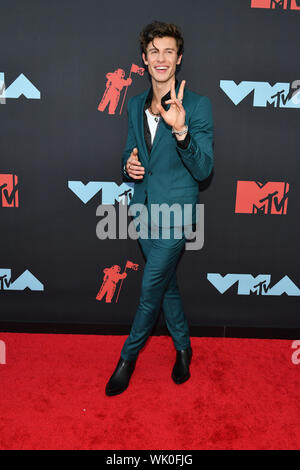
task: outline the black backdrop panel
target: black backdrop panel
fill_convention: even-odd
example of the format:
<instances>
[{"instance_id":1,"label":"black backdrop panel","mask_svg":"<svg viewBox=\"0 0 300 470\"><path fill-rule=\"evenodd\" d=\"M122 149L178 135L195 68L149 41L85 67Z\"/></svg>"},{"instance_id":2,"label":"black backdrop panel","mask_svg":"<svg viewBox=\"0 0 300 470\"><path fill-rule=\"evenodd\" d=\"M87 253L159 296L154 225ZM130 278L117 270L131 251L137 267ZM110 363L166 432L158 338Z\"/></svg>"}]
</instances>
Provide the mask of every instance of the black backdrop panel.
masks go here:
<instances>
[{"instance_id":1,"label":"black backdrop panel","mask_svg":"<svg viewBox=\"0 0 300 470\"><path fill-rule=\"evenodd\" d=\"M190 325L299 328L299 222L298 211L299 191L300 105L280 107L274 97L264 106L254 106L254 96L263 100L280 91L274 88L277 83L290 85L299 78L298 43L300 12L296 2L283 2L283 9L270 9L268 1L233 0L229 1L159 1L103 2L96 0L11 1L1 4L0 131L1 146L0 167L1 204L0 291L0 321L130 324L138 304L144 261L137 242L130 239L101 240L96 236L97 208L102 202L103 190L99 190L86 204L69 188L70 182L122 183L120 168L127 132L127 100L149 87L148 73L131 72L132 84L123 88L114 113L98 110L108 80L106 75L122 68L127 79L133 66L143 67L137 36L144 26L155 19L180 24L185 40L185 52L178 80L186 79L188 88L211 99L215 129L215 166L212 178L200 186L200 202L205 205L205 243L201 251L186 250L178 266L178 280ZM127 261L138 265L138 270L127 267L127 279L118 282L111 301L95 299L104 279L104 269L117 265L124 271ZM221 87L221 81L234 81L236 93L241 82L254 82L256 88L237 104ZM268 207L253 196L257 188L261 188L262 199L272 192L263 190L270 181L279 205L285 194L280 192L286 182L285 214L273 202ZM259 213L235 213L236 204L246 203ZM268 82L272 88L268 96L260 86ZM9 196L17 182L16 194L7 208ZM27 90L29 97L17 95L18 89ZM39 290L23 289L28 281ZM242 183L237 194L238 182L252 182L252 186ZM34 90L41 98L30 97Z\"/></svg>"}]
</instances>

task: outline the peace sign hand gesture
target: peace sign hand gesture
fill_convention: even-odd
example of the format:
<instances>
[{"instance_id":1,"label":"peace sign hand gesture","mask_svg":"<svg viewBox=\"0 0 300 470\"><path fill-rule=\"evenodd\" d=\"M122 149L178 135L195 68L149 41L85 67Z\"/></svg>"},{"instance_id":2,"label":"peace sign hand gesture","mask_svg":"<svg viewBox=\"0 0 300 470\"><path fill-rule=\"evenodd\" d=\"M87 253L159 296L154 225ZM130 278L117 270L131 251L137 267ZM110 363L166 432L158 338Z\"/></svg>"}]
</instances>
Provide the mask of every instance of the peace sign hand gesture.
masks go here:
<instances>
[{"instance_id":1,"label":"peace sign hand gesture","mask_svg":"<svg viewBox=\"0 0 300 470\"><path fill-rule=\"evenodd\" d=\"M157 108L160 114L166 123L171 126L174 130L179 131L183 130L185 126L185 118L186 114L184 108L182 104L183 94L186 81L184 79L181 83L178 94L176 98L175 85L175 79L172 81L170 95L171 93L171 99L166 101L165 100L165 104L170 104L169 110L165 111L161 104L157 104Z\"/></svg>"}]
</instances>

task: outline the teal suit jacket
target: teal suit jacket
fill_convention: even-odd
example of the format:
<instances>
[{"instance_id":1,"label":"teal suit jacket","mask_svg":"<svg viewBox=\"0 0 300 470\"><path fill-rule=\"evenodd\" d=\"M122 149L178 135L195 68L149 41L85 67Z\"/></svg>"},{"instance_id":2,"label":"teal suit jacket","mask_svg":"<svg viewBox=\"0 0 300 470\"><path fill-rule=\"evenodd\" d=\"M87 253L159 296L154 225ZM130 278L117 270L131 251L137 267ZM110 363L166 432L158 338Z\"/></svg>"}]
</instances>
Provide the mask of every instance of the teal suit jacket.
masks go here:
<instances>
[{"instance_id":1,"label":"teal suit jacket","mask_svg":"<svg viewBox=\"0 0 300 470\"><path fill-rule=\"evenodd\" d=\"M189 204L191 209L190 217L185 223L196 223L196 205L199 201L199 189L198 182L207 178L212 171L214 158L213 149L213 126L212 107L209 98L195 93L185 88L182 103L186 112L186 120L191 138L188 146L185 150L179 147L176 137L172 134L170 126L161 118L158 125L150 154L149 155L144 136L144 127L143 120L144 106L150 89L130 99L127 106L128 114L128 135L125 149L122 158L122 171L125 181L134 182L134 194L130 201L129 206L139 203L144 204L147 196L149 204L179 204L182 211L185 204ZM138 157L145 170L144 178L137 180L131 179L123 168L134 147L138 147ZM176 95L179 88L179 82L176 89Z\"/></svg>"}]
</instances>

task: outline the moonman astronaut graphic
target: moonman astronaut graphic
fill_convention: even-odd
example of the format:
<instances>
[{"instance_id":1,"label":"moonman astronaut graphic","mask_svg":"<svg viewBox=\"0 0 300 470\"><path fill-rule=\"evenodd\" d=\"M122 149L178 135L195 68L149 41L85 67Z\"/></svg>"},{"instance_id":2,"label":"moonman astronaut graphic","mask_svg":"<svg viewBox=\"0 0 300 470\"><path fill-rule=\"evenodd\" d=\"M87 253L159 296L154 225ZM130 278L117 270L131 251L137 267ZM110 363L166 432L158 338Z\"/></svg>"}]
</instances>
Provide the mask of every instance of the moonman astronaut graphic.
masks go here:
<instances>
[{"instance_id":1,"label":"moonman astronaut graphic","mask_svg":"<svg viewBox=\"0 0 300 470\"><path fill-rule=\"evenodd\" d=\"M119 265L114 265L109 268L103 269L104 275L103 281L99 291L96 297L100 302L106 293L106 303L111 303L118 281L127 277L127 272L120 273L121 269Z\"/></svg>"},{"instance_id":2,"label":"moonman astronaut graphic","mask_svg":"<svg viewBox=\"0 0 300 470\"><path fill-rule=\"evenodd\" d=\"M109 105L108 110L108 114L115 114L115 111L119 102L120 93L124 86L130 86L132 83L132 78L124 79L125 74L124 70L119 68L112 73L107 73L106 75L107 81L106 85L106 89L100 102L98 108L99 111L104 111L108 104Z\"/></svg>"}]
</instances>

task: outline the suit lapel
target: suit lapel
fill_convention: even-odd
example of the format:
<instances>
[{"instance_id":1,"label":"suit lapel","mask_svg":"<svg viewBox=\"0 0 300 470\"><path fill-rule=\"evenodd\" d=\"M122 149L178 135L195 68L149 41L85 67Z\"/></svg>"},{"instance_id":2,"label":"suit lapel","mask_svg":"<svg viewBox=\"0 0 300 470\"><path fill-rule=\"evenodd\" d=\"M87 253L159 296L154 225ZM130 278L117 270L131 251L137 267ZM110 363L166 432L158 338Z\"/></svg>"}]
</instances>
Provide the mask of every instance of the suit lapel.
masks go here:
<instances>
[{"instance_id":1,"label":"suit lapel","mask_svg":"<svg viewBox=\"0 0 300 470\"><path fill-rule=\"evenodd\" d=\"M162 117L161 117L159 122L153 143L151 152L150 156L155 150L164 136L165 136L169 133L171 133L171 126L170 126L166 123ZM178 81L175 89L176 95L176 97L179 89L179 83ZM169 109L170 105L170 104L166 105L165 105L167 110ZM169 99L168 96L166 100Z\"/></svg>"},{"instance_id":2,"label":"suit lapel","mask_svg":"<svg viewBox=\"0 0 300 470\"><path fill-rule=\"evenodd\" d=\"M164 118L160 118L157 128L154 140L152 146L150 157L155 150L161 140L164 136L168 130L171 131L171 127L167 125L163 119Z\"/></svg>"},{"instance_id":3,"label":"suit lapel","mask_svg":"<svg viewBox=\"0 0 300 470\"><path fill-rule=\"evenodd\" d=\"M149 154L145 140L144 129L144 108L147 97L150 90L149 88L141 97L138 110L138 121L139 133L141 137L144 152L147 157L146 159L147 163L149 159Z\"/></svg>"},{"instance_id":4,"label":"suit lapel","mask_svg":"<svg viewBox=\"0 0 300 470\"><path fill-rule=\"evenodd\" d=\"M152 154L157 147L159 143L166 133L171 132L171 127L166 123L162 117L160 118L150 154L149 154L147 146L145 141L144 126L144 109L145 103L151 88L149 88L141 97L138 109L138 130L141 137L143 148L145 155L149 158L146 158L144 163L148 166L148 163ZM180 85L178 81L175 90L177 95ZM169 109L170 105L166 105L166 109Z\"/></svg>"}]
</instances>

